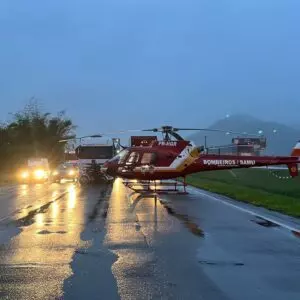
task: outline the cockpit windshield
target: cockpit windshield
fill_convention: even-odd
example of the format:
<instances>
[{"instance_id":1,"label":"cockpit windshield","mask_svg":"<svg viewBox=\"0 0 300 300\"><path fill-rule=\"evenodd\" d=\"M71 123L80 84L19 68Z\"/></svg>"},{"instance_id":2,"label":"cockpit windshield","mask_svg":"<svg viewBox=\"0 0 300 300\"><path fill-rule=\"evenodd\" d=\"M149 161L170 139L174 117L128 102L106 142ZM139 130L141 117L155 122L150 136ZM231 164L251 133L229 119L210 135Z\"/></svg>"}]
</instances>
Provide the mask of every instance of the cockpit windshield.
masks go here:
<instances>
[{"instance_id":1,"label":"cockpit windshield","mask_svg":"<svg viewBox=\"0 0 300 300\"><path fill-rule=\"evenodd\" d=\"M121 163L123 163L127 156L129 152L129 150L125 149L123 150L116 155L112 160L114 161L118 161L119 165Z\"/></svg>"}]
</instances>

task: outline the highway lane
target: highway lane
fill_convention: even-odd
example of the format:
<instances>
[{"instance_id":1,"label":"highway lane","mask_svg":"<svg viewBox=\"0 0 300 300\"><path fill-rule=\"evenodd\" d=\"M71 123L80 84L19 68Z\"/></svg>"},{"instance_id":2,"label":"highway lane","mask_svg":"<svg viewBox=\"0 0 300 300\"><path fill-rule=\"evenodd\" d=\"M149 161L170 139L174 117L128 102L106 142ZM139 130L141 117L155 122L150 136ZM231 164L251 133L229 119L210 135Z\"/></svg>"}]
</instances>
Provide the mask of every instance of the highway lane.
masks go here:
<instances>
[{"instance_id":1,"label":"highway lane","mask_svg":"<svg viewBox=\"0 0 300 300\"><path fill-rule=\"evenodd\" d=\"M292 235L290 231L267 222L263 222L252 213L256 211L259 216L265 216L294 228L300 228L300 224L298 220L267 211L231 201L227 202L223 197L219 197L207 192L190 189L190 194L186 199L190 205L185 205L181 197L164 197L166 205L171 206L173 210L185 215L201 227L205 236L197 250L197 260L202 270L214 283L221 290L231 299L298 299L300 294L300 287L297 279L300 274L300 239Z\"/></svg>"},{"instance_id":2,"label":"highway lane","mask_svg":"<svg viewBox=\"0 0 300 300\"><path fill-rule=\"evenodd\" d=\"M85 228L98 219L98 214L101 213L100 219L105 220L103 209L106 209L106 195L110 191L109 186L88 187L87 191L74 183L60 184L44 185L44 192L39 200L34 196L32 200L33 206L29 205L31 198L27 198L27 206L0 223L0 230L11 238L1 243L0 252L0 298L9 299L61 299L63 295L63 281L73 276L71 265L75 253L84 253L84 248L88 248L95 242L87 239L82 234ZM107 278L112 277L111 270L111 264L108 260L108 268L102 270ZM103 230L103 222L97 230L93 229L95 235ZM32 189L39 189L35 186L30 186L28 192L36 196ZM114 285L112 291L117 295L117 290ZM11 229L19 229L14 231Z\"/></svg>"},{"instance_id":3,"label":"highway lane","mask_svg":"<svg viewBox=\"0 0 300 300\"><path fill-rule=\"evenodd\" d=\"M254 215L229 205L226 205L207 192L190 189L190 195L163 195L156 198L150 197L140 197L124 188L120 180L116 180L113 186L107 185L93 186L85 188L73 184L53 185L46 186L39 198L34 191L28 190L29 198L20 202L23 209L0 223L0 233L4 232L10 239L1 242L0 253L0 298L13 299L268 299L299 299L300 289L298 282L300 271L300 240L278 227L266 227L259 225ZM297 219L293 223L283 217L282 222L297 225ZM15 204L10 211L19 207ZM35 204L30 208L30 200ZM21 191L20 185L16 190Z\"/></svg>"},{"instance_id":4,"label":"highway lane","mask_svg":"<svg viewBox=\"0 0 300 300\"><path fill-rule=\"evenodd\" d=\"M16 185L0 186L0 244L8 241L14 235L20 232L20 228L15 226L10 226L9 220L16 218L21 218L25 216L31 211L37 210L61 195L66 192L66 185L42 184L34 184L28 185L24 184Z\"/></svg>"},{"instance_id":5,"label":"highway lane","mask_svg":"<svg viewBox=\"0 0 300 300\"><path fill-rule=\"evenodd\" d=\"M0 221L6 219L16 213L29 206L34 206L41 205L44 201L48 201L49 197L54 197L65 191L65 185L45 184L29 184L31 185L23 184L17 185L19 184L4 186L0 186Z\"/></svg>"},{"instance_id":6,"label":"highway lane","mask_svg":"<svg viewBox=\"0 0 300 300\"><path fill-rule=\"evenodd\" d=\"M114 185L109 201L109 206L106 223L107 230L104 241L100 248L102 252L108 249L114 253L116 257L107 256L110 261L115 261L112 265L112 272L116 281L120 299L270 299L298 299L300 291L296 280L300 274L300 243L298 239L277 227L265 227L258 224L254 216L246 212L213 200L204 192L198 193L194 189L190 189L190 195L161 196L156 199L149 197L141 197L127 192L118 179ZM96 295L101 295L102 286L97 279L97 270L90 272L85 268L86 276L80 276L80 267L88 265L96 249L89 249L85 255L77 254L77 261L73 266L76 280L67 281L70 287L65 289L67 299L72 299L76 294L79 300L87 293L91 299L98 299ZM86 278L84 285L80 284L79 277Z\"/></svg>"},{"instance_id":7,"label":"highway lane","mask_svg":"<svg viewBox=\"0 0 300 300\"><path fill-rule=\"evenodd\" d=\"M2 235L0 251L0 296L9 299L50 299L61 295L61 286L64 279L71 275L69 265L74 251L80 242L81 225L80 221L82 210L76 210L78 189L72 184L55 185L42 184L44 185L20 185L13 188L8 188L8 192L1 197L1 205L8 214L0 223L0 237ZM74 218L78 219L77 227L71 222Z\"/></svg>"}]
</instances>

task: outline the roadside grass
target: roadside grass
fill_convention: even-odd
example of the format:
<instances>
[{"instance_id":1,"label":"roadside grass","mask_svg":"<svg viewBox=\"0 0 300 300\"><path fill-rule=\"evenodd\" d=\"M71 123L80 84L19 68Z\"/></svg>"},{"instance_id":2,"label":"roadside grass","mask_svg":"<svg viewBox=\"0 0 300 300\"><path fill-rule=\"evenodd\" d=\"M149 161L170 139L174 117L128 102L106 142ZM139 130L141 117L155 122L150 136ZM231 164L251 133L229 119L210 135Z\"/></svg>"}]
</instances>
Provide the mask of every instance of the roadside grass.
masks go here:
<instances>
[{"instance_id":1,"label":"roadside grass","mask_svg":"<svg viewBox=\"0 0 300 300\"><path fill-rule=\"evenodd\" d=\"M298 177L291 179L280 179L271 174L270 171L262 169L241 169L239 170L233 170L233 173L229 171L213 171L194 174L187 177L187 183L194 186L213 192L225 195L231 198L241 201L250 203L257 206L260 206L296 217L300 217L300 178ZM288 176L288 171L283 170L274 172L280 176Z\"/></svg>"}]
</instances>

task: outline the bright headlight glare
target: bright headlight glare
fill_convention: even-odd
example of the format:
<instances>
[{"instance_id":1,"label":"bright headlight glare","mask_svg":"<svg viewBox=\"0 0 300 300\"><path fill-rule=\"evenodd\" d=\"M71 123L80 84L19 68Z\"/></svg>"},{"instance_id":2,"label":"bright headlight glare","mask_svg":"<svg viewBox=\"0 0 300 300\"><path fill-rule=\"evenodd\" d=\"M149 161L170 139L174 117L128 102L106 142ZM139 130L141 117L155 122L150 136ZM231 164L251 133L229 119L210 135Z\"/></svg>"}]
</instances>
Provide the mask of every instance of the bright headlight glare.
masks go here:
<instances>
[{"instance_id":1,"label":"bright headlight glare","mask_svg":"<svg viewBox=\"0 0 300 300\"><path fill-rule=\"evenodd\" d=\"M53 171L53 173L51 174L55 175L53 176L58 175L58 171Z\"/></svg>"},{"instance_id":2,"label":"bright headlight glare","mask_svg":"<svg viewBox=\"0 0 300 300\"><path fill-rule=\"evenodd\" d=\"M70 170L69 173L69 175L74 175L75 173L75 171L74 170Z\"/></svg>"},{"instance_id":3,"label":"bright headlight glare","mask_svg":"<svg viewBox=\"0 0 300 300\"><path fill-rule=\"evenodd\" d=\"M41 178L45 176L45 171L43 170L35 170L34 174L36 178Z\"/></svg>"},{"instance_id":4,"label":"bright headlight glare","mask_svg":"<svg viewBox=\"0 0 300 300\"><path fill-rule=\"evenodd\" d=\"M25 171L21 173L21 177L24 178L28 178L29 174L27 171Z\"/></svg>"}]
</instances>

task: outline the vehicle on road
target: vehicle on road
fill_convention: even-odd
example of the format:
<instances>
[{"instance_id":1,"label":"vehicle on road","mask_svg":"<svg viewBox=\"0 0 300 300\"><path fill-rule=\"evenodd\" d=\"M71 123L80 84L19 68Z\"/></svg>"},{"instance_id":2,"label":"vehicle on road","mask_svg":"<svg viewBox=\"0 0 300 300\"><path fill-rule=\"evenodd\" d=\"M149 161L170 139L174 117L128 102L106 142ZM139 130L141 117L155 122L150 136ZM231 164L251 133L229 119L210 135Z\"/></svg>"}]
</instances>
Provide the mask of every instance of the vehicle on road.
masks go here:
<instances>
[{"instance_id":1,"label":"vehicle on road","mask_svg":"<svg viewBox=\"0 0 300 300\"><path fill-rule=\"evenodd\" d=\"M59 183L63 180L66 180L76 182L78 179L79 175L79 171L78 167L74 164L66 163L62 163L64 164L59 165L55 170L51 172L50 179L51 182L55 182Z\"/></svg>"},{"instance_id":2,"label":"vehicle on road","mask_svg":"<svg viewBox=\"0 0 300 300\"><path fill-rule=\"evenodd\" d=\"M117 153L119 153L119 149L113 144L91 144L81 145L76 148L75 151L80 171L79 172L79 182L84 185L87 184L99 182L105 182L109 181L110 177L105 175L101 171L101 166L107 161L113 157Z\"/></svg>"},{"instance_id":3,"label":"vehicle on road","mask_svg":"<svg viewBox=\"0 0 300 300\"><path fill-rule=\"evenodd\" d=\"M18 174L18 181L24 183L43 183L47 181L48 181L50 171L49 167L49 163L47 158L29 158L27 162L26 166L19 171Z\"/></svg>"}]
</instances>

